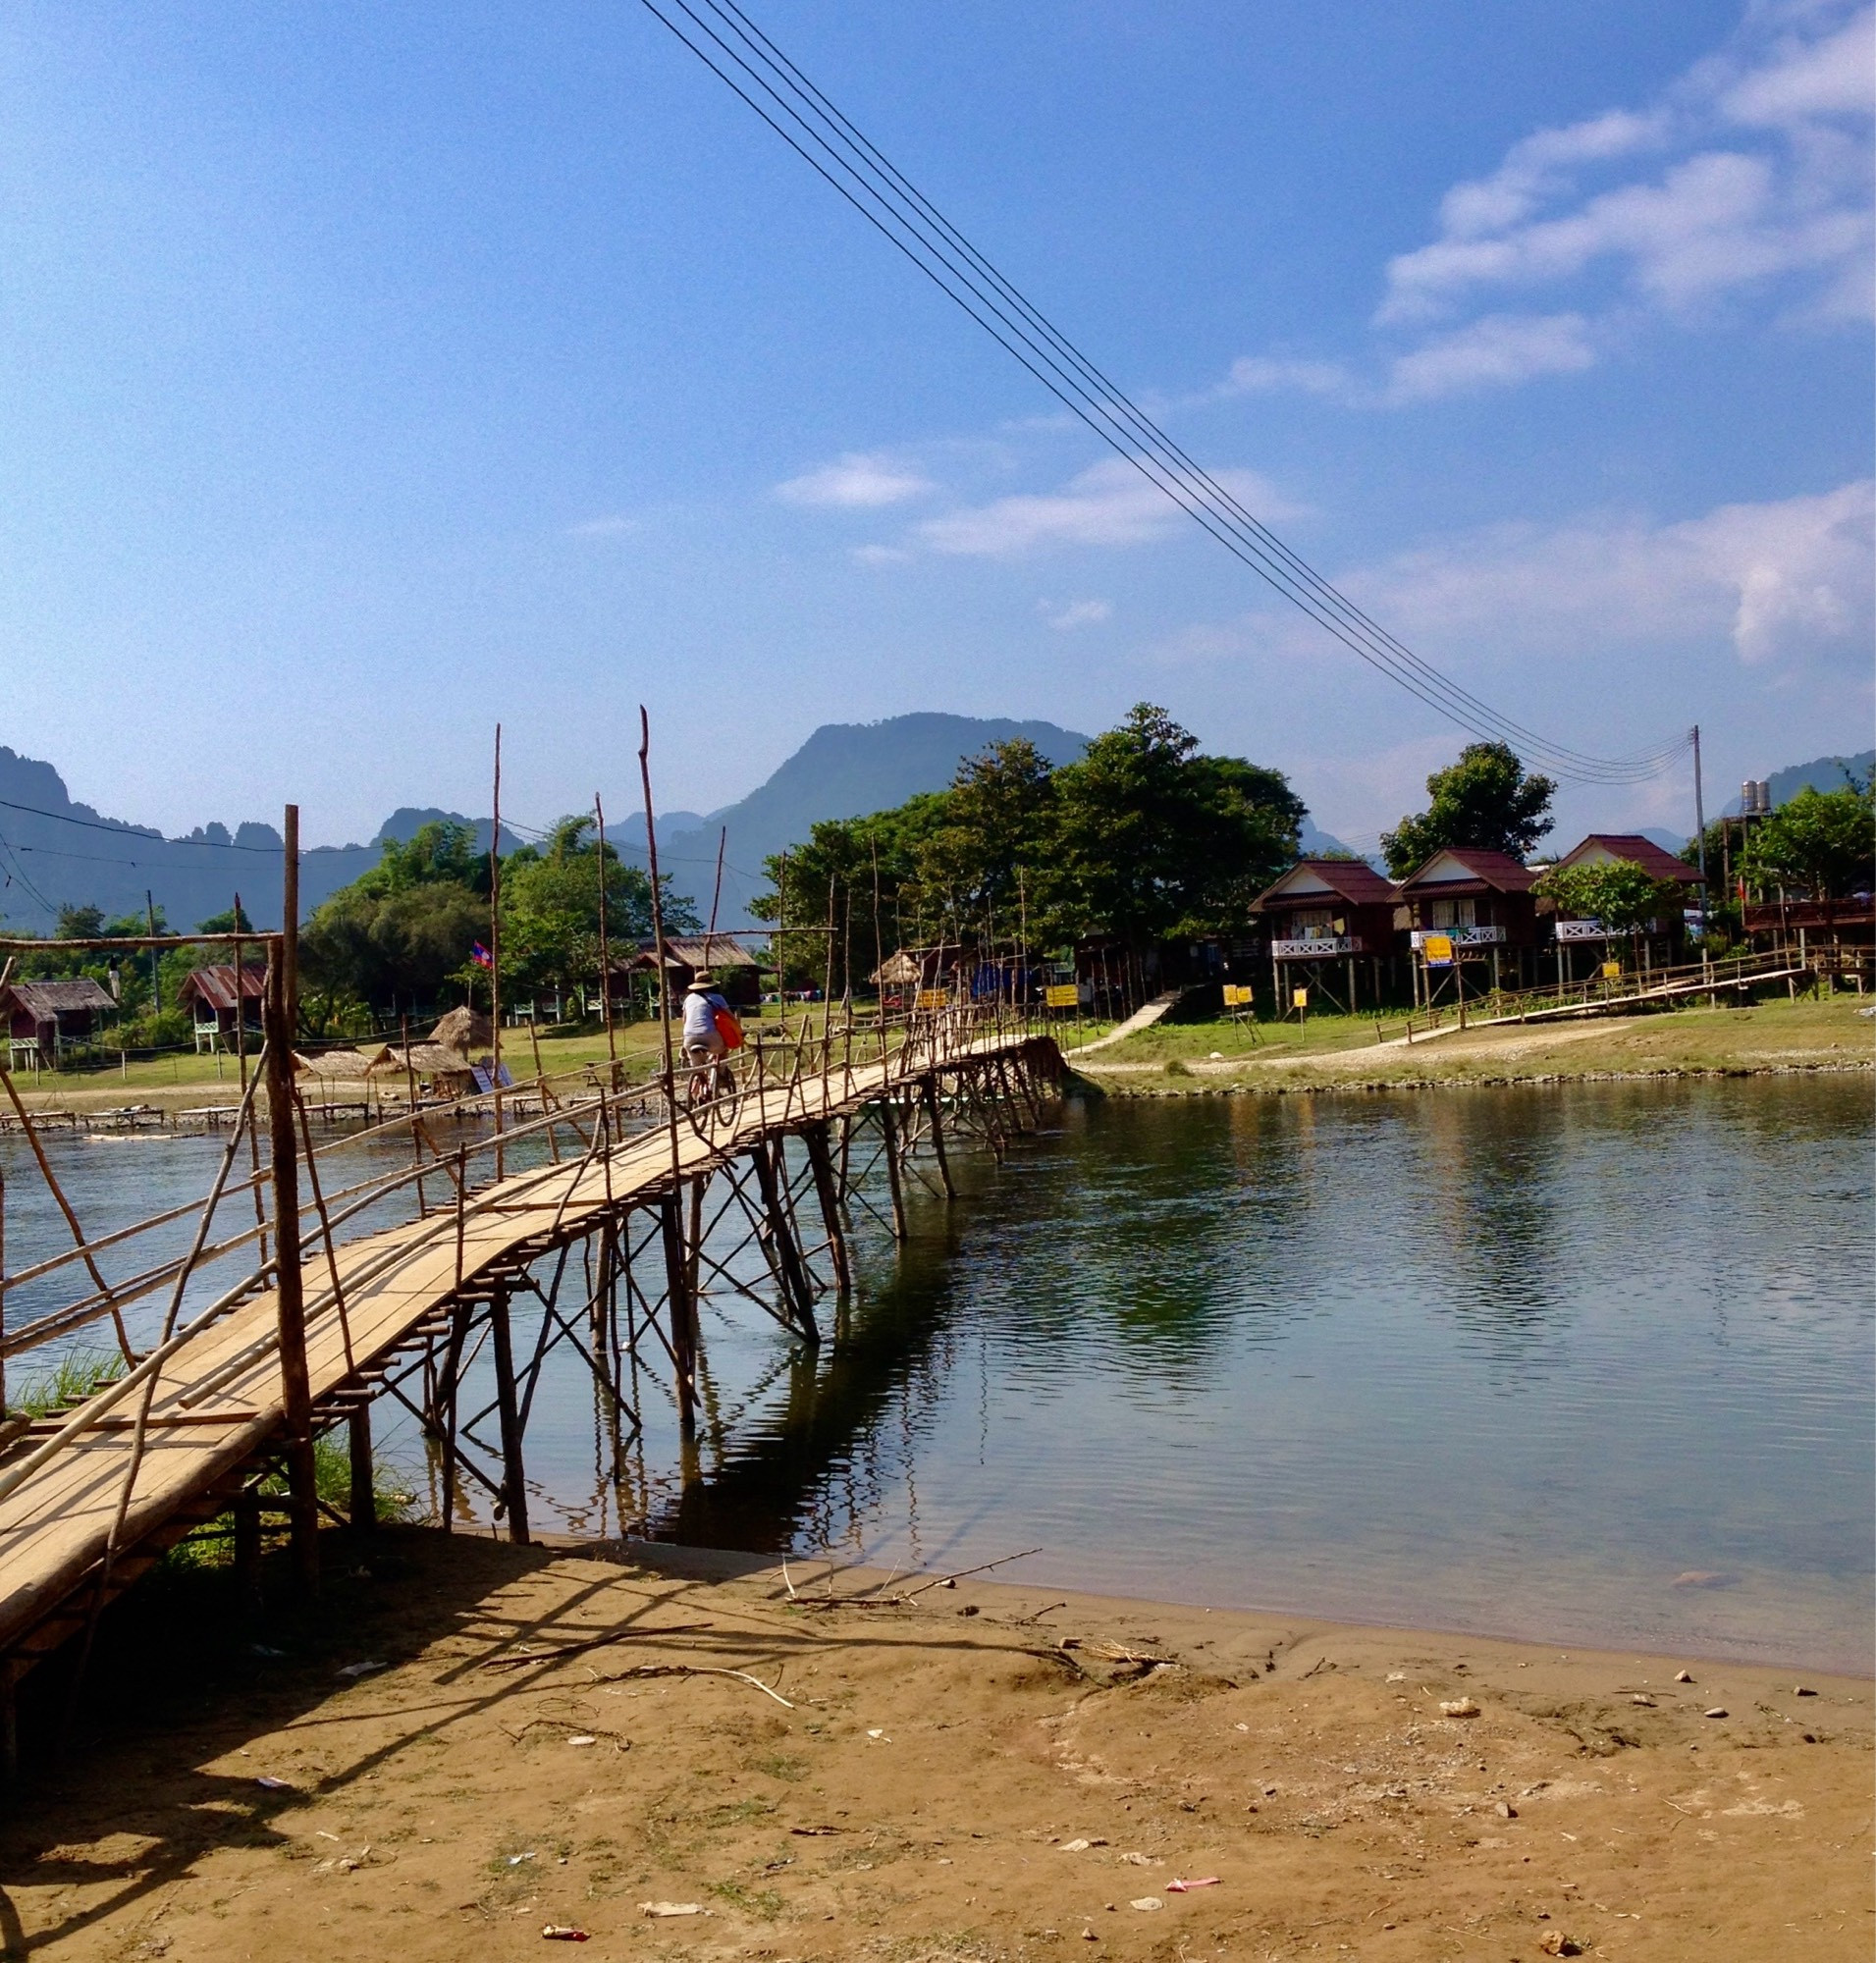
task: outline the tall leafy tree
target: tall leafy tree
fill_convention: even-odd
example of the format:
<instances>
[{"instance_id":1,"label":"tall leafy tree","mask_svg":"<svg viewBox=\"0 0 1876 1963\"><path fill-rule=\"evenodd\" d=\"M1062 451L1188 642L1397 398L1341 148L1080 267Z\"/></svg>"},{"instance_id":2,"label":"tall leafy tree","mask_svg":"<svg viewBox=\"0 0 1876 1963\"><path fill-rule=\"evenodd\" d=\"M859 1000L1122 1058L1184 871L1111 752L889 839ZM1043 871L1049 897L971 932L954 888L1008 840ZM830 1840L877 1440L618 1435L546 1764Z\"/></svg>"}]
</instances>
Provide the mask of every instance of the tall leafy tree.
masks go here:
<instances>
[{"instance_id":1,"label":"tall leafy tree","mask_svg":"<svg viewBox=\"0 0 1876 1963\"><path fill-rule=\"evenodd\" d=\"M1398 826L1382 835L1380 843L1390 874L1397 879L1407 876L1441 849L1459 847L1496 850L1523 862L1540 838L1553 828L1550 807L1557 785L1547 776L1527 771L1514 751L1502 742L1479 742L1466 746L1455 763L1425 780L1430 801L1426 811L1403 817Z\"/></svg>"},{"instance_id":2,"label":"tall leafy tree","mask_svg":"<svg viewBox=\"0 0 1876 1963\"><path fill-rule=\"evenodd\" d=\"M1870 890L1876 879L1876 772L1867 778L1825 793L1808 786L1751 826L1740 859L1748 884L1761 891L1774 887L1796 888L1816 898L1836 898Z\"/></svg>"},{"instance_id":3,"label":"tall leafy tree","mask_svg":"<svg viewBox=\"0 0 1876 1963\"><path fill-rule=\"evenodd\" d=\"M1053 827L1041 888L1049 924L1058 939L1106 932L1138 949L1164 938L1202 937L1242 927L1252 899L1297 857L1299 828L1307 810L1280 773L1237 759L1202 755L1195 737L1158 707L1142 702L1117 728L1095 739L1081 760L1054 772Z\"/></svg>"}]
</instances>

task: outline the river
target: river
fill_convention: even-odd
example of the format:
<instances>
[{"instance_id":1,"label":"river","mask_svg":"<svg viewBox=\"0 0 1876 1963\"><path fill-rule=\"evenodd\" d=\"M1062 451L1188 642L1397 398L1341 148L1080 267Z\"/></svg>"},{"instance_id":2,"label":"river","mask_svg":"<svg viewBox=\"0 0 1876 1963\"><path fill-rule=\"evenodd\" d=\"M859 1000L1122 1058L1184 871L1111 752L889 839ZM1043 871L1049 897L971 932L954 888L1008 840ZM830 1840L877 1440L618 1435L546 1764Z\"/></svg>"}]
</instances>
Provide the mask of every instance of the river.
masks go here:
<instances>
[{"instance_id":1,"label":"river","mask_svg":"<svg viewBox=\"0 0 1876 1963\"><path fill-rule=\"evenodd\" d=\"M1011 1574L1039 1583L1377 1622L1870 1670L1875 1503L1870 1080L1846 1075L1339 1096L1073 1101L1004 1163L963 1158L956 1203L916 1196L904 1251L862 1213L857 1238L859 1287L838 1338L808 1360L734 1298L706 1305L709 1406L697 1481L680 1483L672 1415L650 1387L643 1446L617 1469L572 1356L544 1380L527 1439L536 1524L876 1562L956 1568L1041 1544ZM51 1143L92 1231L207 1181L212 1141L146 1138ZM11 1266L55 1244L19 1140L4 1141ZM409 1428L390 1426L384 1446L429 1491Z\"/></svg>"}]
</instances>

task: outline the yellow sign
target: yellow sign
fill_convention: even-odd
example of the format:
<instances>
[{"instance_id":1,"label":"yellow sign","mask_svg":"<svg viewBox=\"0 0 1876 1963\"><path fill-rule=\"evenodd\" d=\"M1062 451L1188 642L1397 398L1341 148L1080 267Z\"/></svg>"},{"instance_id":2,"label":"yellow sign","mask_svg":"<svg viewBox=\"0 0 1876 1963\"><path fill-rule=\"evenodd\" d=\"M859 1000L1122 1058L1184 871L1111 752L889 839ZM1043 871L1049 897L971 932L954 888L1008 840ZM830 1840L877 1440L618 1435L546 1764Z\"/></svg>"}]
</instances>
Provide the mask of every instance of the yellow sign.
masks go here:
<instances>
[{"instance_id":1,"label":"yellow sign","mask_svg":"<svg viewBox=\"0 0 1876 1963\"><path fill-rule=\"evenodd\" d=\"M1310 990L1306 987L1298 987L1293 989L1292 1002L1293 1007L1299 1010L1306 1010L1309 1004Z\"/></svg>"},{"instance_id":2,"label":"yellow sign","mask_svg":"<svg viewBox=\"0 0 1876 1963\"><path fill-rule=\"evenodd\" d=\"M1612 981L1620 979L1622 972L1620 961L1605 961L1601 966L1601 974L1603 979Z\"/></svg>"},{"instance_id":3,"label":"yellow sign","mask_svg":"<svg viewBox=\"0 0 1876 1963\"><path fill-rule=\"evenodd\" d=\"M917 1006L922 1009L941 1009L947 1005L948 998L947 991L940 989L920 989L917 999Z\"/></svg>"},{"instance_id":4,"label":"yellow sign","mask_svg":"<svg viewBox=\"0 0 1876 1963\"><path fill-rule=\"evenodd\" d=\"M1080 998L1075 983L1049 985L1045 990L1045 1004L1050 1008L1075 1008Z\"/></svg>"},{"instance_id":5,"label":"yellow sign","mask_svg":"<svg viewBox=\"0 0 1876 1963\"><path fill-rule=\"evenodd\" d=\"M1223 1004L1227 1007L1247 1007L1253 1005L1254 995L1252 987L1248 985L1225 983L1222 992Z\"/></svg>"},{"instance_id":6,"label":"yellow sign","mask_svg":"<svg viewBox=\"0 0 1876 1963\"><path fill-rule=\"evenodd\" d=\"M1422 950L1427 965L1450 965L1454 959L1453 941L1449 935L1429 932L1423 937Z\"/></svg>"}]
</instances>

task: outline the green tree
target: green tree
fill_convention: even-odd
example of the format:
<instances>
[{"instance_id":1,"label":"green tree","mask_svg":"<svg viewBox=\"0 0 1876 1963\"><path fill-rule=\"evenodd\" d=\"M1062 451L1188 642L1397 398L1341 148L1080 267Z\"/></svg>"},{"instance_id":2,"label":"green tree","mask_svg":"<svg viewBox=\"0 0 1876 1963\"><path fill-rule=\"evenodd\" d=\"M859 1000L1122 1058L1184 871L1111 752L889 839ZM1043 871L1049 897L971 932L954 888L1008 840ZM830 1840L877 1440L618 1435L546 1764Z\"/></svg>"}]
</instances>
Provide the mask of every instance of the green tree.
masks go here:
<instances>
[{"instance_id":1,"label":"green tree","mask_svg":"<svg viewBox=\"0 0 1876 1963\"><path fill-rule=\"evenodd\" d=\"M502 862L502 976L504 990L523 995L597 982L599 976L601 861L591 817L576 815L559 819L540 847L524 846ZM616 958L652 936L651 882L646 873L623 862L609 842L604 859L607 938ZM668 933L695 932L701 927L690 899L671 892L668 876L663 880L662 907Z\"/></svg>"},{"instance_id":2,"label":"green tree","mask_svg":"<svg viewBox=\"0 0 1876 1963\"><path fill-rule=\"evenodd\" d=\"M1394 830L1381 834L1381 850L1394 878L1406 878L1441 849L1457 847L1499 851L1523 862L1538 840L1553 828L1549 809L1557 787L1551 778L1527 771L1514 751L1502 742L1480 742L1467 745L1456 762L1425 779L1430 802L1425 812L1405 816Z\"/></svg>"},{"instance_id":3,"label":"green tree","mask_svg":"<svg viewBox=\"0 0 1876 1963\"><path fill-rule=\"evenodd\" d=\"M1876 871L1876 772L1868 778L1826 793L1807 786L1751 827L1739 861L1749 885L1761 892L1770 887L1797 888L1814 898L1836 898L1870 889Z\"/></svg>"},{"instance_id":4,"label":"green tree","mask_svg":"<svg viewBox=\"0 0 1876 1963\"><path fill-rule=\"evenodd\" d=\"M807 841L764 861L772 889L752 903L752 914L780 928L771 946L787 986L821 986L830 975L834 994L861 984L899 945L957 936L957 920L944 893L920 878L925 850L947 817L949 792L917 795L898 807L858 819L816 822Z\"/></svg>"},{"instance_id":5,"label":"green tree","mask_svg":"<svg viewBox=\"0 0 1876 1963\"><path fill-rule=\"evenodd\" d=\"M1595 920L1608 933L1639 934L1650 920L1678 920L1685 904L1678 881L1657 879L1635 861L1617 859L1607 862L1555 868L1541 876L1534 889L1553 900L1564 917Z\"/></svg>"},{"instance_id":6,"label":"green tree","mask_svg":"<svg viewBox=\"0 0 1876 1963\"><path fill-rule=\"evenodd\" d=\"M1053 939L1106 932L1139 949L1160 939L1206 936L1243 926L1251 900L1297 857L1299 828L1307 810L1280 773L1237 759L1202 755L1196 739L1161 709L1143 702L1116 728L1095 739L1081 760L1054 772L1054 820L1040 895Z\"/></svg>"},{"instance_id":7,"label":"green tree","mask_svg":"<svg viewBox=\"0 0 1876 1963\"><path fill-rule=\"evenodd\" d=\"M353 881L354 888L373 893L387 893L423 885L454 884L487 898L491 882L489 855L476 844L473 826L459 821L443 820L424 822L407 841L382 840L380 864Z\"/></svg>"}]
</instances>

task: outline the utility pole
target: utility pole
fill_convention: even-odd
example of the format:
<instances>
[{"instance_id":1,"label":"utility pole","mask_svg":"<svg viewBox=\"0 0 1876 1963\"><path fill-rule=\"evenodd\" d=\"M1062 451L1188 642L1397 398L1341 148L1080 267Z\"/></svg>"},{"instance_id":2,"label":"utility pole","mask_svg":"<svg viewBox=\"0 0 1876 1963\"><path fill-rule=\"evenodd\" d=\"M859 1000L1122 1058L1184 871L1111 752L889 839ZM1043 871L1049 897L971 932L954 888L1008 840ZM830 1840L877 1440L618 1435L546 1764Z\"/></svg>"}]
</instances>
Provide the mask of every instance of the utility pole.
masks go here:
<instances>
[{"instance_id":1,"label":"utility pole","mask_svg":"<svg viewBox=\"0 0 1876 1963\"><path fill-rule=\"evenodd\" d=\"M1707 871L1699 725L1695 724L1691 730L1698 865L1702 884L1700 908L1702 950L1704 956L1708 911L1706 882Z\"/></svg>"},{"instance_id":2,"label":"utility pole","mask_svg":"<svg viewBox=\"0 0 1876 1963\"><path fill-rule=\"evenodd\" d=\"M152 990L151 1011L153 1019L160 1010L160 951L151 947L151 981ZM146 913L147 930L153 939L156 934L153 901L150 889L146 889Z\"/></svg>"}]
</instances>

